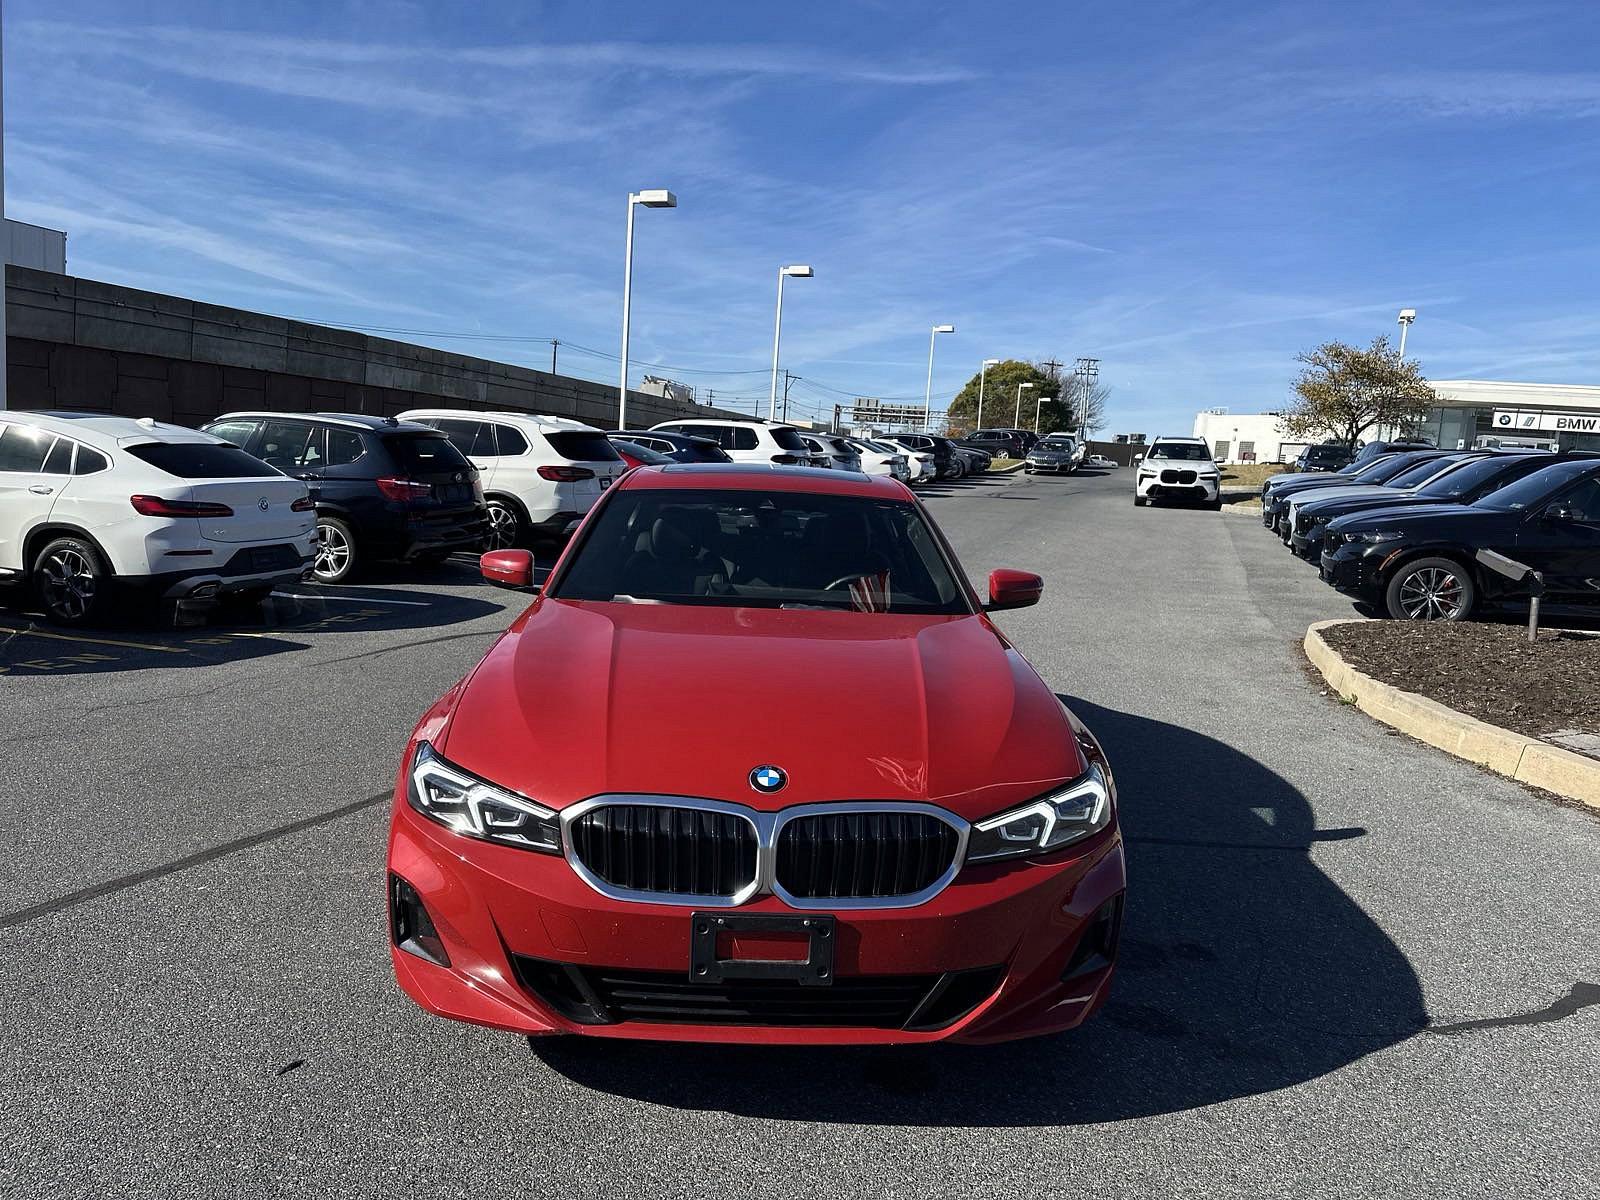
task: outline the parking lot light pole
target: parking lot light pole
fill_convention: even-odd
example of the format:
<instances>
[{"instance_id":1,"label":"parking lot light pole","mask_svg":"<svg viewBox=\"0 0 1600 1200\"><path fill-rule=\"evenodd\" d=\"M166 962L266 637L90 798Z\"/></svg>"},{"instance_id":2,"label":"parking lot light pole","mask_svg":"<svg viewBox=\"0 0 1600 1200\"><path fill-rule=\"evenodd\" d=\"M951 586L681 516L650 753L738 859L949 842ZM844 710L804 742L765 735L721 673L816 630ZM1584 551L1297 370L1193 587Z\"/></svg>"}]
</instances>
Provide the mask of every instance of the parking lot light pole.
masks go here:
<instances>
[{"instance_id":1,"label":"parking lot light pole","mask_svg":"<svg viewBox=\"0 0 1600 1200\"><path fill-rule=\"evenodd\" d=\"M675 194L662 188L629 193L626 230L625 266L620 356L621 360L620 371L618 429L626 429L626 413L629 367L629 349L631 282L634 234L634 209L637 204L653 208L675 208L677 204Z\"/></svg>"},{"instance_id":2,"label":"parking lot light pole","mask_svg":"<svg viewBox=\"0 0 1600 1200\"><path fill-rule=\"evenodd\" d=\"M1036 402L1036 418L1034 431L1036 435L1039 433L1040 421L1040 417L1042 409L1042 405L1053 401L1054 397L1047 397L1039 396Z\"/></svg>"},{"instance_id":3,"label":"parking lot light pole","mask_svg":"<svg viewBox=\"0 0 1600 1200\"><path fill-rule=\"evenodd\" d=\"M780 344L783 302L783 286L785 277L810 278L814 275L813 268L808 265L788 265L780 267L778 277L777 301L769 401L769 420L775 419L777 411L777 384L779 368L779 348Z\"/></svg>"},{"instance_id":4,"label":"parking lot light pole","mask_svg":"<svg viewBox=\"0 0 1600 1200\"><path fill-rule=\"evenodd\" d=\"M983 427L982 422L984 399L984 391L986 371L989 366L999 364L999 360L991 359L982 360L980 371L980 392L978 400L976 422L974 428L974 434Z\"/></svg>"},{"instance_id":5,"label":"parking lot light pole","mask_svg":"<svg viewBox=\"0 0 1600 1200\"><path fill-rule=\"evenodd\" d=\"M931 386L936 338L940 333L955 333L955 326L946 324L932 327L930 338L930 346L924 411L923 430L928 432L930 421L931 395Z\"/></svg>"},{"instance_id":6,"label":"parking lot light pole","mask_svg":"<svg viewBox=\"0 0 1600 1200\"><path fill-rule=\"evenodd\" d=\"M1020 427L1020 412L1021 394L1024 389L1032 389L1036 386L1030 382L1024 382L1018 384L1016 404L1016 411L1014 417L1014 427Z\"/></svg>"},{"instance_id":7,"label":"parking lot light pole","mask_svg":"<svg viewBox=\"0 0 1600 1200\"><path fill-rule=\"evenodd\" d=\"M1415 309L1408 308L1400 310L1398 317L1398 322L1400 326L1400 335L1398 353L1398 357L1403 360L1405 353L1406 339L1409 328L1416 318L1417 314Z\"/></svg>"}]
</instances>

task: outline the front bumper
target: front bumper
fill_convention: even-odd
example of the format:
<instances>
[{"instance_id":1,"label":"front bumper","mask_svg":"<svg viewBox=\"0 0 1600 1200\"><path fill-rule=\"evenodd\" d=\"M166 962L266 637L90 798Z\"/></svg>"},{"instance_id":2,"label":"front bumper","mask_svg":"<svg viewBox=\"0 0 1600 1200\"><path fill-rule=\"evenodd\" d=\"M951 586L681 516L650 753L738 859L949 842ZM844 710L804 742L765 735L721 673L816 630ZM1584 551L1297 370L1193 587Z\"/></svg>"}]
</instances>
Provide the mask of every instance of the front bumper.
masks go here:
<instances>
[{"instance_id":1,"label":"front bumper","mask_svg":"<svg viewBox=\"0 0 1600 1200\"><path fill-rule=\"evenodd\" d=\"M1376 604L1382 591L1381 572L1381 558L1367 548L1349 544L1343 544L1331 550L1324 548L1319 557L1319 567L1321 578L1337 590Z\"/></svg>"},{"instance_id":2,"label":"front bumper","mask_svg":"<svg viewBox=\"0 0 1600 1200\"><path fill-rule=\"evenodd\" d=\"M1151 479L1137 479L1136 484L1136 494L1147 499L1170 499L1194 502L1214 502L1220 495L1218 478L1197 477L1193 482L1186 483L1165 481L1158 476Z\"/></svg>"},{"instance_id":3,"label":"front bumper","mask_svg":"<svg viewBox=\"0 0 1600 1200\"><path fill-rule=\"evenodd\" d=\"M693 1015L670 1019L640 1019L619 1011L600 995L597 1020L573 1018L561 978L614 988L616 978L681 988L690 986L692 904L664 905L611 900L587 886L562 858L462 839L414 812L401 793L396 798L389 847L389 869L419 895L451 963L446 967L392 945L393 963L399 985L424 1009L438 1015L528 1035L571 1034L630 1039L759 1044L888 1044L938 1041L993 1042L1074 1028L1103 1003L1113 973L1125 872L1118 828L1044 859L965 868L945 890L920 906L901 909L836 909L835 1001L850 989L919 987L960 977L985 989L938 1028L920 1028L909 1011L902 1025L835 1012L828 1024L752 1023ZM735 915L808 915L769 895L723 912Z\"/></svg>"}]
</instances>

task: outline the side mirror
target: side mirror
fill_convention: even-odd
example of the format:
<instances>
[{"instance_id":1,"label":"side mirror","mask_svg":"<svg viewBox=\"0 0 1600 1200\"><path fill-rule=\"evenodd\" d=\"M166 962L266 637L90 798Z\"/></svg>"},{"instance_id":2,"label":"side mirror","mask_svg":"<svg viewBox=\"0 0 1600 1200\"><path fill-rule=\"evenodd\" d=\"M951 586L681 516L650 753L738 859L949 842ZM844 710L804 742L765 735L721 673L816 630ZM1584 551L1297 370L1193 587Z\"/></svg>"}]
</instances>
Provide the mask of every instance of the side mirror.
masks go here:
<instances>
[{"instance_id":1,"label":"side mirror","mask_svg":"<svg viewBox=\"0 0 1600 1200\"><path fill-rule=\"evenodd\" d=\"M989 603L985 606L987 612L1031 606L1039 602L1043 588L1043 579L1036 574L1012 569L1001 568L991 571L989 578Z\"/></svg>"},{"instance_id":2,"label":"side mirror","mask_svg":"<svg viewBox=\"0 0 1600 1200\"><path fill-rule=\"evenodd\" d=\"M1540 516L1544 520L1554 522L1573 522L1579 519L1577 512L1565 503L1559 503L1544 509Z\"/></svg>"},{"instance_id":3,"label":"side mirror","mask_svg":"<svg viewBox=\"0 0 1600 1200\"><path fill-rule=\"evenodd\" d=\"M1133 463L1137 464L1142 462L1144 458L1144 454L1140 453L1133 456Z\"/></svg>"},{"instance_id":4,"label":"side mirror","mask_svg":"<svg viewBox=\"0 0 1600 1200\"><path fill-rule=\"evenodd\" d=\"M520 590L533 590L533 556L529 551L520 549L509 549L487 552L480 556L480 572L486 581L495 585Z\"/></svg>"}]
</instances>

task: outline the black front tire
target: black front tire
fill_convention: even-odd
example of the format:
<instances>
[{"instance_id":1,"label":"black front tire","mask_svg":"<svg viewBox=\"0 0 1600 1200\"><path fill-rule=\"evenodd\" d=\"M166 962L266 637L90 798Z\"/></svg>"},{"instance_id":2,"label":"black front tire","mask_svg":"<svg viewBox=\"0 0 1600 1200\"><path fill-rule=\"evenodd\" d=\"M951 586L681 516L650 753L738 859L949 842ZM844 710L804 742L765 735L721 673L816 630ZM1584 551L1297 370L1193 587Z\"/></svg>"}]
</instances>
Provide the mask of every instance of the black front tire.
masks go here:
<instances>
[{"instance_id":1,"label":"black front tire","mask_svg":"<svg viewBox=\"0 0 1600 1200\"><path fill-rule=\"evenodd\" d=\"M1477 604L1477 588L1470 571L1457 561L1442 557L1424 557L1404 564L1394 572L1385 590L1385 607L1390 617L1399 620L1432 620L1463 621L1471 616Z\"/></svg>"},{"instance_id":2,"label":"black front tire","mask_svg":"<svg viewBox=\"0 0 1600 1200\"><path fill-rule=\"evenodd\" d=\"M106 610L113 579L109 566L97 547L83 538L61 537L46 544L35 558L31 578L35 590L47 616L54 623L70 626L83 626L95 623Z\"/></svg>"}]
</instances>

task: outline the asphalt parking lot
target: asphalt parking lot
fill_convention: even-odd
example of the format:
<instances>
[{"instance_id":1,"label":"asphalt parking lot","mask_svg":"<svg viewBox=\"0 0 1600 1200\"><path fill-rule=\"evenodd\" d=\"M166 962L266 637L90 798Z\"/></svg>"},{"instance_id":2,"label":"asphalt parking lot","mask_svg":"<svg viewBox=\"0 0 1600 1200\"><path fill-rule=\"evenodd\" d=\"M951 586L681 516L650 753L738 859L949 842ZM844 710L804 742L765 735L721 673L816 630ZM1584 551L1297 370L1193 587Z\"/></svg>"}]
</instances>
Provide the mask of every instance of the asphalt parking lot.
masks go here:
<instances>
[{"instance_id":1,"label":"asphalt parking lot","mask_svg":"<svg viewBox=\"0 0 1600 1200\"><path fill-rule=\"evenodd\" d=\"M129 626L70 636L0 611L0 685L10 735L0 747L0 815L9 851L0 867L0 1049L9 1068L0 1117L9 1132L0 1193L37 1196L206 1195L942 1195L1600 1196L1600 821L1396 735L1321 693L1292 650L1310 621L1352 610L1250 520L1196 510L1133 508L1126 471L1063 478L1011 476L938 486L927 500L975 580L1001 564L1043 573L1044 602L996 619L1103 740L1118 774L1129 846L1130 895L1121 974L1101 1017L1066 1037L992 1048L820 1052L527 1041L424 1016L393 985L384 928L383 846L396 754L420 711L467 670L520 607L517 596L481 585L468 562L339 589L301 587L250 618L178 631ZM758 719L783 738L781 705Z\"/></svg>"}]
</instances>

